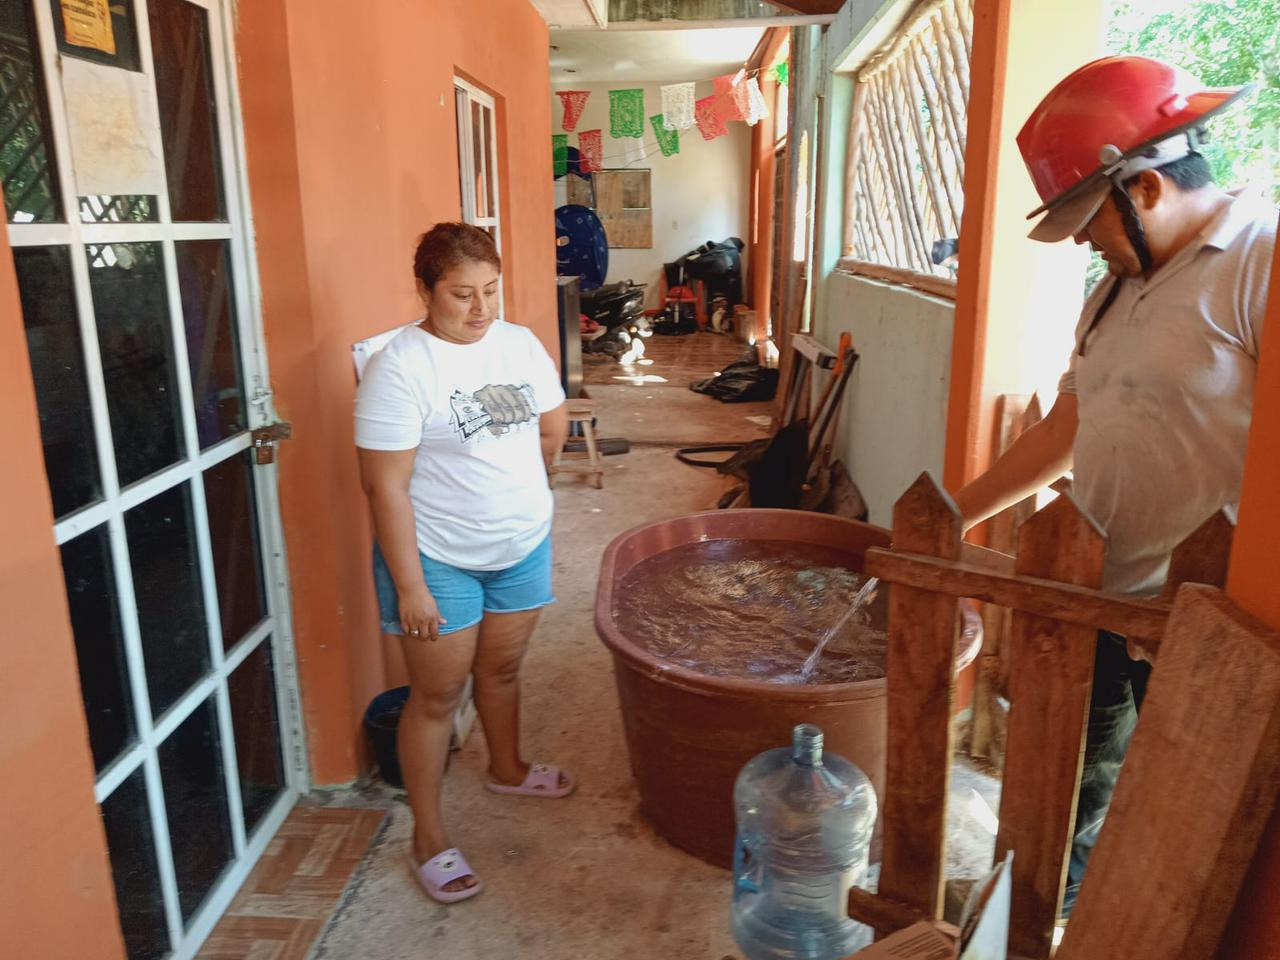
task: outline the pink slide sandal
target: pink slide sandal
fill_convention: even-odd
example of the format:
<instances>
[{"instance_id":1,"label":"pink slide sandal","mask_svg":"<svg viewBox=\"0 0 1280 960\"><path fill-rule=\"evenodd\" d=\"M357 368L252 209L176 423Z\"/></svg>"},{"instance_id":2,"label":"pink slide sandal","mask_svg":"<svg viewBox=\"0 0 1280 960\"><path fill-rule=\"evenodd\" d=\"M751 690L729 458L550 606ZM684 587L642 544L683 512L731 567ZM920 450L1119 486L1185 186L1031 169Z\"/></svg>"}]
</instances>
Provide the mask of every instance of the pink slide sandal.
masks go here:
<instances>
[{"instance_id":1,"label":"pink slide sandal","mask_svg":"<svg viewBox=\"0 0 1280 960\"><path fill-rule=\"evenodd\" d=\"M475 886L448 892L444 888L449 882L476 875L457 848L450 848L431 858L419 867L410 859L415 875L428 895L438 902L447 904L470 898L481 892L483 884L477 876Z\"/></svg>"},{"instance_id":2,"label":"pink slide sandal","mask_svg":"<svg viewBox=\"0 0 1280 960\"><path fill-rule=\"evenodd\" d=\"M559 783L563 771L556 765L544 763L533 763L523 783L515 786L500 784L490 781L485 784L486 788L494 793L551 798L561 798L571 793L576 785L572 778L566 772L564 786Z\"/></svg>"}]
</instances>

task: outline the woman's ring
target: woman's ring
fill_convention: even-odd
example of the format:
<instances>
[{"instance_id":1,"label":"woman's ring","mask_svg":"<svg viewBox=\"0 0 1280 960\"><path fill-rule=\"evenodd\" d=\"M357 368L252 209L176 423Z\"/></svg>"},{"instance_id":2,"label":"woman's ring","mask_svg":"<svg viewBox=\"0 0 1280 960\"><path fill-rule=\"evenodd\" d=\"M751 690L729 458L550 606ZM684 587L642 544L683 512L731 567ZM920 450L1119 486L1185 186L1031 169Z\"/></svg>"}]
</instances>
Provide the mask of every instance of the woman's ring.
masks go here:
<instances>
[{"instance_id":1,"label":"woman's ring","mask_svg":"<svg viewBox=\"0 0 1280 960\"><path fill-rule=\"evenodd\" d=\"M417 629L411 629L410 636L415 637L420 636L420 631Z\"/></svg>"}]
</instances>

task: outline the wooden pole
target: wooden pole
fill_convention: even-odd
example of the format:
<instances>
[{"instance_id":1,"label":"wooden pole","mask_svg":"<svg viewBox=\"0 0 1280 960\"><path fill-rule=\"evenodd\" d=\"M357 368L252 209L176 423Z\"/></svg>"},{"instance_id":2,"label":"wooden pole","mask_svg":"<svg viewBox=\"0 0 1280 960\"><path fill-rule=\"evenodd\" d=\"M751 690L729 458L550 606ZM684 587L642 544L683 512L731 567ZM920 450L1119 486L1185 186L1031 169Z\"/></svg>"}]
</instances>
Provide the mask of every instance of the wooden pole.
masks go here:
<instances>
[{"instance_id":1,"label":"wooden pole","mask_svg":"<svg viewBox=\"0 0 1280 960\"><path fill-rule=\"evenodd\" d=\"M944 207L942 201L944 194L937 178L938 170L930 161L930 151L920 118L918 110L914 107L906 69L895 71L895 99L899 112L907 114L911 119L911 127L914 133L918 152L918 158L930 196L935 225L939 240L959 232L950 228L943 218ZM911 58L909 50L906 57Z\"/></svg>"},{"instance_id":2,"label":"wooden pole","mask_svg":"<svg viewBox=\"0 0 1280 960\"><path fill-rule=\"evenodd\" d=\"M1179 591L1168 631L1112 802L1058 955L1061 960L1172 960L1209 960L1213 958L1280 788L1280 634L1239 609L1215 588L1187 584ZM1273 889L1260 894L1275 899Z\"/></svg>"},{"instance_id":3,"label":"wooden pole","mask_svg":"<svg viewBox=\"0 0 1280 960\"><path fill-rule=\"evenodd\" d=\"M860 84L855 82L854 94L851 109L848 156L846 170L845 211L846 236L856 224L856 214L858 207L856 192L857 173L862 162L863 142L866 136L865 107L867 92L865 84ZM863 251L864 257L870 251Z\"/></svg>"},{"instance_id":4,"label":"wooden pole","mask_svg":"<svg viewBox=\"0 0 1280 960\"><path fill-rule=\"evenodd\" d=\"M881 219L873 208L873 199L866 185L866 171L861 166L857 172L857 181L865 202L859 206L859 215L862 219L869 234L874 239L876 246L882 253L881 262L890 263L894 262L893 252L890 245L886 240L880 226Z\"/></svg>"},{"instance_id":5,"label":"wooden pole","mask_svg":"<svg viewBox=\"0 0 1280 960\"><path fill-rule=\"evenodd\" d=\"M887 266L854 258L845 258L839 262L839 267L853 273L880 280L907 285L939 297L955 300L956 282L952 279L908 269Z\"/></svg>"},{"instance_id":6,"label":"wooden pole","mask_svg":"<svg viewBox=\"0 0 1280 960\"><path fill-rule=\"evenodd\" d=\"M884 846L879 891L887 897L931 917L941 917L946 817L952 752L951 717L956 600L952 597L895 583L891 591L887 664L887 756L884 805ZM929 474L923 474L896 503L893 512L893 548L955 561L961 552L961 517L953 501Z\"/></svg>"},{"instance_id":7,"label":"wooden pole","mask_svg":"<svg viewBox=\"0 0 1280 960\"><path fill-rule=\"evenodd\" d=\"M886 144L884 150L888 157L886 164L896 186L894 196L904 224L904 232L911 239L910 252L917 268L928 271L928 256L923 231L917 216L918 204L910 173L905 162L900 156L899 132L894 127L889 118L882 74L871 82L876 86L874 103Z\"/></svg>"},{"instance_id":8,"label":"wooden pole","mask_svg":"<svg viewBox=\"0 0 1280 960\"><path fill-rule=\"evenodd\" d=\"M1161 595L1163 599L1172 600L1178 589L1183 583L1197 583L1225 587L1236 525L1225 510L1219 510L1179 544L1173 553L1166 585Z\"/></svg>"},{"instance_id":9,"label":"wooden pole","mask_svg":"<svg viewBox=\"0 0 1280 960\"><path fill-rule=\"evenodd\" d=\"M854 243L850 245L852 249L862 252L865 255L875 256L875 249L866 233L864 223L860 215L853 223L849 231L852 235Z\"/></svg>"},{"instance_id":10,"label":"wooden pole","mask_svg":"<svg viewBox=\"0 0 1280 960\"><path fill-rule=\"evenodd\" d=\"M907 264L913 261L909 229L902 211L903 191L898 183L895 170L884 145L890 134L883 122L877 108L879 93L873 88L868 94L868 106L875 129L868 129L868 135L874 148L878 162L878 169L883 189L879 192L886 206L892 228L900 248L902 258L899 264Z\"/></svg>"},{"instance_id":11,"label":"wooden pole","mask_svg":"<svg viewBox=\"0 0 1280 960\"><path fill-rule=\"evenodd\" d=\"M1073 625L1015 610L1010 638L1010 702L1007 751L1003 775L996 860L1001 861L1010 849L1014 850L1010 951L1027 958L1049 958L1054 926L1062 900L1072 837L1097 634L1094 627ZM1095 588L1101 586L1106 538L1102 530L1066 494L1030 518L1021 528L1015 572Z\"/></svg>"},{"instance_id":12,"label":"wooden pole","mask_svg":"<svg viewBox=\"0 0 1280 960\"><path fill-rule=\"evenodd\" d=\"M959 148L956 156L963 157L966 149L967 127L966 117L967 111L967 99L969 88L967 81L963 88L959 83L959 75L953 59L949 42L945 35L945 31L939 21L933 21L933 32L938 59L938 68L935 72L935 78L944 89L942 98L948 109L952 123L952 129L957 139ZM967 68L964 76L968 77Z\"/></svg>"},{"instance_id":13,"label":"wooden pole","mask_svg":"<svg viewBox=\"0 0 1280 960\"><path fill-rule=\"evenodd\" d=\"M903 583L917 588L1006 606L1064 622L1110 630L1152 644L1156 651L1168 618L1169 604L1157 599L1131 598L1043 578L1007 574L965 563L948 562L932 557L871 548L866 553L865 571L888 582Z\"/></svg>"},{"instance_id":14,"label":"wooden pole","mask_svg":"<svg viewBox=\"0 0 1280 960\"><path fill-rule=\"evenodd\" d=\"M966 131L963 127L957 128L957 123L966 124L966 104L957 106L951 102L951 98L946 80L938 75L942 61L941 53L933 51L938 59L936 65L930 55L927 63L938 84L937 89L939 100L943 107L942 113L946 119L944 129L947 135L947 143L958 185L963 185L967 160L965 144Z\"/></svg>"},{"instance_id":15,"label":"wooden pole","mask_svg":"<svg viewBox=\"0 0 1280 960\"><path fill-rule=\"evenodd\" d=\"M896 264L910 263L910 256L905 238L901 234L901 227L889 199L892 195L893 187L887 181L887 174L884 168L878 164L864 165L863 174L867 181L869 189L875 189L872 194L875 204L874 216L876 224L887 223L885 238L892 242L892 257L888 262Z\"/></svg>"},{"instance_id":16,"label":"wooden pole","mask_svg":"<svg viewBox=\"0 0 1280 960\"><path fill-rule=\"evenodd\" d=\"M946 4L942 7L941 16L934 22L942 24L957 71L956 76L963 90L968 91L970 87L969 62L970 51L962 39L962 30L957 18L956 12L951 4Z\"/></svg>"},{"instance_id":17,"label":"wooden pole","mask_svg":"<svg viewBox=\"0 0 1280 960\"><path fill-rule=\"evenodd\" d=\"M908 45L920 34L928 32L937 17L944 0L928 0L928 2L920 4L912 12L910 21L899 27L896 39L885 49L862 66L858 74L869 79L889 68L895 63L903 48Z\"/></svg>"},{"instance_id":18,"label":"wooden pole","mask_svg":"<svg viewBox=\"0 0 1280 960\"><path fill-rule=\"evenodd\" d=\"M943 170L944 174L951 173L956 179L958 185L963 183L963 156L960 144L960 137L955 128L956 119L953 107L949 102L949 92L939 74L939 67L933 56L940 57L929 37L921 37L918 49L921 55L918 63L921 74L921 82L926 91L931 113L945 138L955 169L951 171Z\"/></svg>"},{"instance_id":19,"label":"wooden pole","mask_svg":"<svg viewBox=\"0 0 1280 960\"><path fill-rule=\"evenodd\" d=\"M922 96L930 112L932 137L931 141L934 163L948 202L948 207L954 227L953 234L958 236L962 205L956 198L951 182L953 178L945 168L942 152L942 142L945 135L946 121L932 91L925 81L920 61L922 54L917 43L912 50L911 63L914 75Z\"/></svg>"},{"instance_id":20,"label":"wooden pole","mask_svg":"<svg viewBox=\"0 0 1280 960\"><path fill-rule=\"evenodd\" d=\"M1002 665L1007 654L1006 640L1011 622L1011 612L1006 608L988 604L983 609L984 628L982 649L979 658L975 684L970 752L973 757L990 758L997 717L1001 711L995 700L1006 674ZM1026 427L1040 419L1038 398L1034 396L1002 394L997 400L998 437L993 461L1006 451ZM988 523L988 545L995 550L1010 554L1014 554L1016 530L1034 511L1035 498L1031 497L999 513Z\"/></svg>"},{"instance_id":21,"label":"wooden pole","mask_svg":"<svg viewBox=\"0 0 1280 960\"><path fill-rule=\"evenodd\" d=\"M890 151L897 165L896 170L901 184L905 184L905 191L902 198L907 217L918 245L918 268L927 273L931 271L930 243L922 215L924 205L917 193L913 165L908 156L903 130L896 125L894 117L890 71L883 71L876 80L882 92L879 108L884 115L886 127L890 132Z\"/></svg>"},{"instance_id":22,"label":"wooden pole","mask_svg":"<svg viewBox=\"0 0 1280 960\"><path fill-rule=\"evenodd\" d=\"M971 61L972 57L973 31L974 27L973 18L972 0L963 0L956 4L956 16L962 27L961 34L964 40L967 60Z\"/></svg>"}]
</instances>

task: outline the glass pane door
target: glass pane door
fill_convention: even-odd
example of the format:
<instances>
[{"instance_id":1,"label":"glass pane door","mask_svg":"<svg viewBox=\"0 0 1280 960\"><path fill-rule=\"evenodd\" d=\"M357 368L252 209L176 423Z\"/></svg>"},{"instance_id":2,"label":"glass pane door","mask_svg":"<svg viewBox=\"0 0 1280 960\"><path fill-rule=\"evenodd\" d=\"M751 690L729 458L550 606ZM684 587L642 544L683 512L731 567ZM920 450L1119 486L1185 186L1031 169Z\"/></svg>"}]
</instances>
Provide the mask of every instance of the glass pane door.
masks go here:
<instances>
[{"instance_id":1,"label":"glass pane door","mask_svg":"<svg viewBox=\"0 0 1280 960\"><path fill-rule=\"evenodd\" d=\"M0 167L51 493L101 807L129 958L190 957L287 813L305 777L292 654L279 556L274 467L254 462L250 430L272 420L271 402L249 288L244 193L231 118L234 80L223 0L113 0L109 7L48 0L0 0ZM114 130L111 144L92 139L92 118L116 98L128 99L138 129Z\"/></svg>"}]
</instances>

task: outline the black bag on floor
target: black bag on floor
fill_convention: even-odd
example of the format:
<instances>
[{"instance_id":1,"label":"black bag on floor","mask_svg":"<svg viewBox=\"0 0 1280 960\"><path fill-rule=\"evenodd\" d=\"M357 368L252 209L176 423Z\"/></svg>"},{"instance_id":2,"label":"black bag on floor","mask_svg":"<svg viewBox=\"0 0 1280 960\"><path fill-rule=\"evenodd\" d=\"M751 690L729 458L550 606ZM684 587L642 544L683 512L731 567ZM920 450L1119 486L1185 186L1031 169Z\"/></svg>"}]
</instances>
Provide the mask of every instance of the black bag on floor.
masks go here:
<instances>
[{"instance_id":1,"label":"black bag on floor","mask_svg":"<svg viewBox=\"0 0 1280 960\"><path fill-rule=\"evenodd\" d=\"M690 389L713 397L725 403L762 401L773 400L780 380L778 369L761 366L756 360L743 360L732 363L713 377L691 383Z\"/></svg>"},{"instance_id":2,"label":"black bag on floor","mask_svg":"<svg viewBox=\"0 0 1280 960\"><path fill-rule=\"evenodd\" d=\"M756 460L745 467L749 477L749 493L751 506L793 509L799 507L807 468L809 422L804 418L781 428Z\"/></svg>"},{"instance_id":3,"label":"black bag on floor","mask_svg":"<svg viewBox=\"0 0 1280 960\"><path fill-rule=\"evenodd\" d=\"M698 331L698 326L695 318L692 304L667 305L658 315L653 325L653 332L658 335L669 336L678 336L691 334Z\"/></svg>"}]
</instances>

